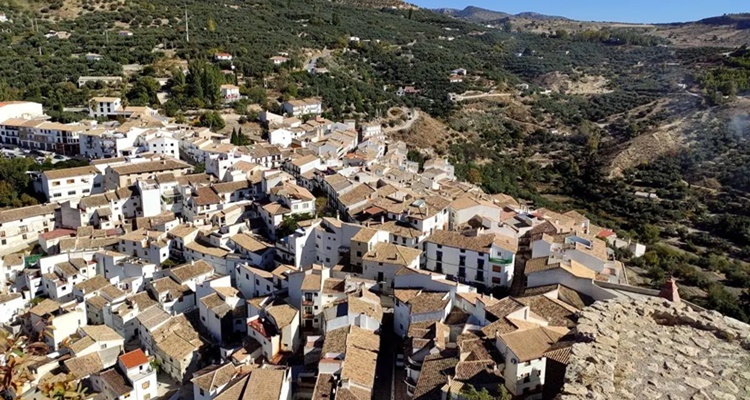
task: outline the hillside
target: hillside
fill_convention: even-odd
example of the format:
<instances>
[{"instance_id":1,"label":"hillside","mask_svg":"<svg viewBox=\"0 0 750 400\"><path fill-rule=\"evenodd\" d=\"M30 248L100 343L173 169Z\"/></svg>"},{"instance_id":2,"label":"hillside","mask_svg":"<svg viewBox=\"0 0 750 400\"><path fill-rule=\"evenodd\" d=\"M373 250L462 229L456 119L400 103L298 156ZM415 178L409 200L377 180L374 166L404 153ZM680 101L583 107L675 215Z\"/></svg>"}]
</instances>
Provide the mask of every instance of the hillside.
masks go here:
<instances>
[{"instance_id":1,"label":"hillside","mask_svg":"<svg viewBox=\"0 0 750 400\"><path fill-rule=\"evenodd\" d=\"M750 184L746 172L750 165L750 147L743 132L750 78L750 54L734 46L750 34L738 18L659 26L574 21L528 13L511 16L476 8L433 12L386 1L357 0L292 2L281 0L166 0L18 2L0 0L0 7L11 19L0 32L0 101L23 99L41 102L54 121L75 122L85 116L68 111L83 108L96 95L118 96L135 106L153 106L169 117L211 127L222 121L226 131L256 117L260 108L280 113L280 101L315 96L324 100L326 118L384 122L391 138L405 141L414 150L449 157L459 178L470 179L489 193L506 193L541 207L585 210L594 222L653 245L661 240L686 252L678 265L669 261L677 256L655 249L641 269L644 284L658 285L669 273L683 278L710 302L712 296L735 295L750 284L750 272L733 260L750 260ZM218 88L225 83L237 85L245 99L231 106L222 103ZM122 85L78 84L80 76L115 76L123 79ZM230 53L232 60L216 61L215 53ZM722 270L720 280L705 270ZM249 124L242 130L255 131L259 125ZM400 110L400 116L389 116L390 110ZM273 64L282 54L286 62Z\"/></svg>"},{"instance_id":2,"label":"hillside","mask_svg":"<svg viewBox=\"0 0 750 400\"><path fill-rule=\"evenodd\" d=\"M482 24L502 23L507 20L521 19L542 21L549 20L568 20L567 18L556 16L552 16L531 12L524 12L513 15L505 12L495 11L473 6L468 6L461 10L448 8L433 9L434 12L441 14L463 19L472 22Z\"/></svg>"}]
</instances>

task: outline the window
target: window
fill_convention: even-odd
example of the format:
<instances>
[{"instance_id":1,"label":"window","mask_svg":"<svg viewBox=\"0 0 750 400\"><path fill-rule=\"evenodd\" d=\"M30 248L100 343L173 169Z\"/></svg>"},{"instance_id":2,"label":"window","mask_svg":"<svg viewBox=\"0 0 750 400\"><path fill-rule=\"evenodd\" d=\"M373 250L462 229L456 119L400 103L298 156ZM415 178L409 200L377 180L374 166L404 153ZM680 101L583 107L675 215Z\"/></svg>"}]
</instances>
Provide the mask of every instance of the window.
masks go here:
<instances>
[{"instance_id":1,"label":"window","mask_svg":"<svg viewBox=\"0 0 750 400\"><path fill-rule=\"evenodd\" d=\"M52 183L52 186L60 186L61 182L57 181L56 181Z\"/></svg>"},{"instance_id":2,"label":"window","mask_svg":"<svg viewBox=\"0 0 750 400\"><path fill-rule=\"evenodd\" d=\"M68 184L73 184L75 183L75 179L69 179L65 182Z\"/></svg>"},{"instance_id":3,"label":"window","mask_svg":"<svg viewBox=\"0 0 750 400\"><path fill-rule=\"evenodd\" d=\"M75 195L76 193L76 191L74 190L72 191L68 191L68 195Z\"/></svg>"},{"instance_id":4,"label":"window","mask_svg":"<svg viewBox=\"0 0 750 400\"><path fill-rule=\"evenodd\" d=\"M201 397L202 396L206 395L205 394L204 389L200 388L202 389L199 389Z\"/></svg>"},{"instance_id":5,"label":"window","mask_svg":"<svg viewBox=\"0 0 750 400\"><path fill-rule=\"evenodd\" d=\"M443 253L439 251L440 252L437 252L436 256L436 260L438 261L442 261Z\"/></svg>"},{"instance_id":6,"label":"window","mask_svg":"<svg viewBox=\"0 0 750 400\"><path fill-rule=\"evenodd\" d=\"M484 260L482 259L477 259L477 266L478 270L484 270Z\"/></svg>"},{"instance_id":7,"label":"window","mask_svg":"<svg viewBox=\"0 0 750 400\"><path fill-rule=\"evenodd\" d=\"M361 251L357 251L356 253L357 257L362 257L362 253Z\"/></svg>"},{"instance_id":8,"label":"window","mask_svg":"<svg viewBox=\"0 0 750 400\"><path fill-rule=\"evenodd\" d=\"M459 259L459 266L465 266L466 264L466 257L464 256L460 256Z\"/></svg>"},{"instance_id":9,"label":"window","mask_svg":"<svg viewBox=\"0 0 750 400\"><path fill-rule=\"evenodd\" d=\"M459 267L458 274L459 277L461 278L465 278L466 276L466 271L465 267Z\"/></svg>"}]
</instances>

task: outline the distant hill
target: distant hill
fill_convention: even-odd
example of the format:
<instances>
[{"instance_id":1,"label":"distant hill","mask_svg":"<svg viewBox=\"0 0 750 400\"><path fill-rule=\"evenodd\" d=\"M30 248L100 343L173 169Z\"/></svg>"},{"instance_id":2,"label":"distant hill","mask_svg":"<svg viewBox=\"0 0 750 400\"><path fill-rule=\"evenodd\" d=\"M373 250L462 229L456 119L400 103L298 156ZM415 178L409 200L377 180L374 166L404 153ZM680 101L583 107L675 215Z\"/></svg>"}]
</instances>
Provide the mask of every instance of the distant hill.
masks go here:
<instances>
[{"instance_id":1,"label":"distant hill","mask_svg":"<svg viewBox=\"0 0 750 400\"><path fill-rule=\"evenodd\" d=\"M733 26L737 29L750 29L750 13L744 13L740 14L726 14L722 16L712 17L703 19L696 22L699 24L721 26Z\"/></svg>"},{"instance_id":2,"label":"distant hill","mask_svg":"<svg viewBox=\"0 0 750 400\"><path fill-rule=\"evenodd\" d=\"M515 15L503 12L490 10L473 6L469 6L461 10L448 8L435 9L431 10L440 14L447 15L477 23L488 23L510 18L521 18L531 20L568 20L567 18L556 16L550 16L533 12L523 12Z\"/></svg>"}]
</instances>

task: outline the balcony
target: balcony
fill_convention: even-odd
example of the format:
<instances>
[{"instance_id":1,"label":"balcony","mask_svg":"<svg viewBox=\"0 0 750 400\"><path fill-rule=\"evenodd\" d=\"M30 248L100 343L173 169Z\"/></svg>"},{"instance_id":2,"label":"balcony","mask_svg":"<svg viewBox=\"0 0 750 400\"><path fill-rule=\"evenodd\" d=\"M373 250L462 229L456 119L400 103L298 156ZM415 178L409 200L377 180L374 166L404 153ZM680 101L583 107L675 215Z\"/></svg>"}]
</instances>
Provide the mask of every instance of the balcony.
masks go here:
<instances>
[{"instance_id":1,"label":"balcony","mask_svg":"<svg viewBox=\"0 0 750 400\"><path fill-rule=\"evenodd\" d=\"M303 306L310 306L314 305L314 301L311 299L303 299L301 303L302 303Z\"/></svg>"},{"instance_id":2,"label":"balcony","mask_svg":"<svg viewBox=\"0 0 750 400\"><path fill-rule=\"evenodd\" d=\"M490 257L489 260L492 263L497 264L501 264L505 265L510 264L514 261L511 259L506 259Z\"/></svg>"}]
</instances>

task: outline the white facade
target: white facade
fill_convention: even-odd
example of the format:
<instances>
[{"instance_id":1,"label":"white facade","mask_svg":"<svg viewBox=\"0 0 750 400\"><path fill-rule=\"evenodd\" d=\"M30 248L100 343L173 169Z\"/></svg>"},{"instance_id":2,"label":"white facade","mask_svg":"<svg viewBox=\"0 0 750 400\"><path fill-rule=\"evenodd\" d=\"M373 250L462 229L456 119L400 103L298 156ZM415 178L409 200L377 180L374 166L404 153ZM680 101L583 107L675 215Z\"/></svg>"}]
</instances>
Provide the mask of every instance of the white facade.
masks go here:
<instances>
[{"instance_id":1,"label":"white facade","mask_svg":"<svg viewBox=\"0 0 750 400\"><path fill-rule=\"evenodd\" d=\"M104 192L104 176L96 168L89 166L73 168L63 170L47 171L42 174L42 188L44 193L48 200L60 203L67 201L72 201L75 203L82 197L98 194Z\"/></svg>"},{"instance_id":2,"label":"white facade","mask_svg":"<svg viewBox=\"0 0 750 400\"><path fill-rule=\"evenodd\" d=\"M25 248L29 245L38 241L40 233L41 234L55 229L55 207L51 205L37 205L32 206L2 211L0 211L0 255L10 254Z\"/></svg>"},{"instance_id":3,"label":"white facade","mask_svg":"<svg viewBox=\"0 0 750 400\"><path fill-rule=\"evenodd\" d=\"M180 141L169 135L161 134L151 139L147 140L148 151L153 153L168 156L179 160L179 142Z\"/></svg>"},{"instance_id":4,"label":"white facade","mask_svg":"<svg viewBox=\"0 0 750 400\"><path fill-rule=\"evenodd\" d=\"M96 97L90 100L90 116L94 118L103 118L118 114L122 109L122 101L120 98L112 97Z\"/></svg>"},{"instance_id":5,"label":"white facade","mask_svg":"<svg viewBox=\"0 0 750 400\"><path fill-rule=\"evenodd\" d=\"M485 252L480 252L464 249L440 245L432 242L428 239L424 244L425 251L423 256L425 260L425 268L438 273L442 273L454 277L460 282L479 284L489 287L498 286L510 286L513 278L514 270L515 254L511 252L494 245Z\"/></svg>"}]
</instances>

